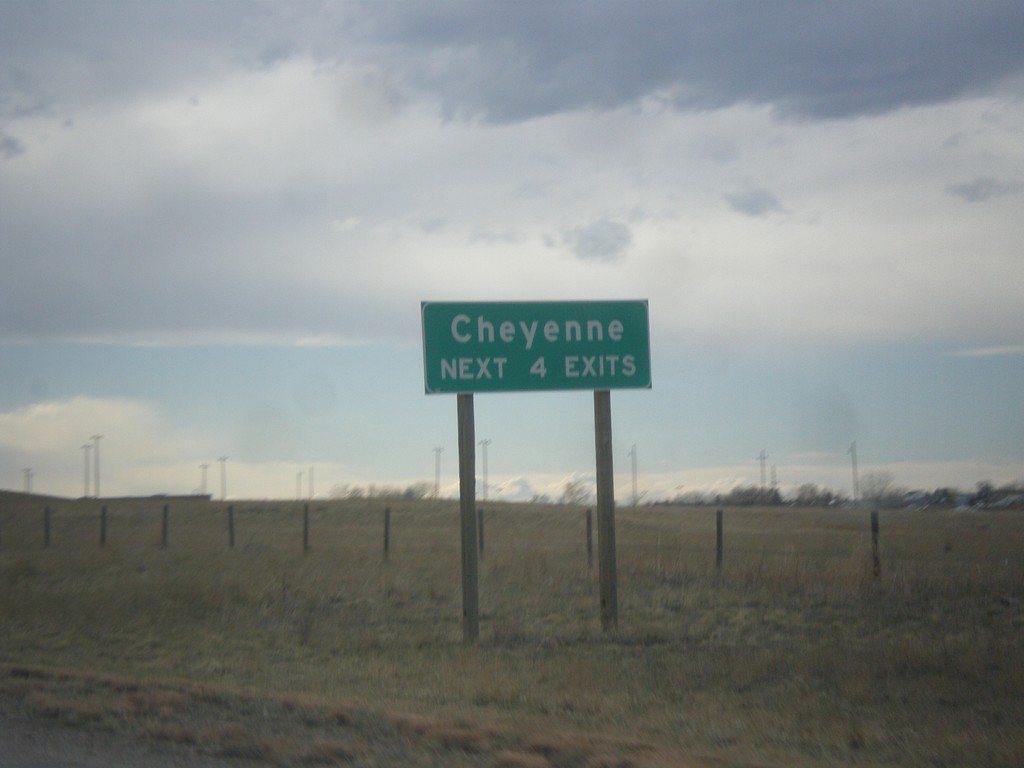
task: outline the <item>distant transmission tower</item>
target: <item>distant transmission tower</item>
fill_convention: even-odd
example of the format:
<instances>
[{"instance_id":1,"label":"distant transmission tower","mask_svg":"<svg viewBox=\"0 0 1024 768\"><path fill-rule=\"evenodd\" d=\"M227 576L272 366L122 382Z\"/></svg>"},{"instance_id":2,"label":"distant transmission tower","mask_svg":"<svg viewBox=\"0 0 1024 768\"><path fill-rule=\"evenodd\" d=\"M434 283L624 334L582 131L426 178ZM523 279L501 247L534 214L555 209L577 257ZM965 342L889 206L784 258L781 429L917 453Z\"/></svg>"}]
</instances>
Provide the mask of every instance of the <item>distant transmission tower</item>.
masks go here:
<instances>
[{"instance_id":1,"label":"distant transmission tower","mask_svg":"<svg viewBox=\"0 0 1024 768\"><path fill-rule=\"evenodd\" d=\"M479 443L482 448L483 487L483 500L486 502L488 498L488 474L487 451L488 447L491 443L491 439L484 439Z\"/></svg>"},{"instance_id":2,"label":"distant transmission tower","mask_svg":"<svg viewBox=\"0 0 1024 768\"><path fill-rule=\"evenodd\" d=\"M440 456L443 450L443 447L435 447L433 450L435 454L435 480L434 497L435 499L439 498L440 488Z\"/></svg>"},{"instance_id":3,"label":"distant transmission tower","mask_svg":"<svg viewBox=\"0 0 1024 768\"><path fill-rule=\"evenodd\" d=\"M93 456L94 482L93 487L95 498L100 498L100 446L99 442L103 435L95 434L91 436L94 445Z\"/></svg>"},{"instance_id":4,"label":"distant transmission tower","mask_svg":"<svg viewBox=\"0 0 1024 768\"><path fill-rule=\"evenodd\" d=\"M224 456L218 458L220 463L221 475L221 496L222 500L226 500L226 462L228 457Z\"/></svg>"},{"instance_id":5,"label":"distant transmission tower","mask_svg":"<svg viewBox=\"0 0 1024 768\"><path fill-rule=\"evenodd\" d=\"M81 445L84 456L84 497L87 498L90 496L90 453L92 445L88 443Z\"/></svg>"},{"instance_id":6,"label":"distant transmission tower","mask_svg":"<svg viewBox=\"0 0 1024 768\"><path fill-rule=\"evenodd\" d=\"M637 448L636 444L633 444L628 454L631 458L632 478L632 506L637 508L639 499L637 487Z\"/></svg>"},{"instance_id":7,"label":"distant transmission tower","mask_svg":"<svg viewBox=\"0 0 1024 768\"><path fill-rule=\"evenodd\" d=\"M760 461L760 473L761 477L760 492L760 504L763 506L765 502L765 490L766 482L765 465L767 457L766 451L763 448L758 457Z\"/></svg>"},{"instance_id":8,"label":"distant transmission tower","mask_svg":"<svg viewBox=\"0 0 1024 768\"><path fill-rule=\"evenodd\" d=\"M859 483L857 459L857 450L856 441L853 441L850 448L847 453L851 454L852 460L853 490L853 504L856 508L859 504L859 498L860 494L859 489Z\"/></svg>"}]
</instances>

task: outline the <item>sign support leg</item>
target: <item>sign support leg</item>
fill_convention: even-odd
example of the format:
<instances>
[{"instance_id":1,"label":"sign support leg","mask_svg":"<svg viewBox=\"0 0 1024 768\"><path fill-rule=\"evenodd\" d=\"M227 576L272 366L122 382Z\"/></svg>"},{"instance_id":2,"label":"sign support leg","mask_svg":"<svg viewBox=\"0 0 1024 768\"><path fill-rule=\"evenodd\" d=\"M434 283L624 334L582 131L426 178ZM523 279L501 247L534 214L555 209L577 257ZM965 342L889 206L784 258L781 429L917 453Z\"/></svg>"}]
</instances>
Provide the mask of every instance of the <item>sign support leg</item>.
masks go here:
<instances>
[{"instance_id":1,"label":"sign support leg","mask_svg":"<svg viewBox=\"0 0 1024 768\"><path fill-rule=\"evenodd\" d=\"M473 394L458 394L457 398L460 494L460 506L463 606L463 623L464 643L469 644L477 643L479 637L478 555L477 544L477 520L475 498L475 423Z\"/></svg>"},{"instance_id":2,"label":"sign support leg","mask_svg":"<svg viewBox=\"0 0 1024 768\"><path fill-rule=\"evenodd\" d=\"M614 493L610 390L594 390L596 462L598 544L601 618L603 630L608 633L618 627Z\"/></svg>"}]
</instances>

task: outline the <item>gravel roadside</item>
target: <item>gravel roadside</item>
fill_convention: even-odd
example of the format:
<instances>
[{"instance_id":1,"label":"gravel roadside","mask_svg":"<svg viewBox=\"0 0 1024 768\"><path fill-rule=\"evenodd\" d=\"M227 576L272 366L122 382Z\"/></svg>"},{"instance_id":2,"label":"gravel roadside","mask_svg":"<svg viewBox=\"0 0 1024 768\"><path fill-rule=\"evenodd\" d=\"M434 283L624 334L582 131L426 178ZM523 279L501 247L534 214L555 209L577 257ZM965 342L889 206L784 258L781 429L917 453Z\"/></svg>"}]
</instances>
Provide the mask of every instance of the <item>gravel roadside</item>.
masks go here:
<instances>
[{"instance_id":1,"label":"gravel roadside","mask_svg":"<svg viewBox=\"0 0 1024 768\"><path fill-rule=\"evenodd\" d=\"M178 745L153 743L111 733L96 733L70 728L28 717L0 712L0 768L108 768L113 765L128 768L238 768L252 763L210 757Z\"/></svg>"}]
</instances>

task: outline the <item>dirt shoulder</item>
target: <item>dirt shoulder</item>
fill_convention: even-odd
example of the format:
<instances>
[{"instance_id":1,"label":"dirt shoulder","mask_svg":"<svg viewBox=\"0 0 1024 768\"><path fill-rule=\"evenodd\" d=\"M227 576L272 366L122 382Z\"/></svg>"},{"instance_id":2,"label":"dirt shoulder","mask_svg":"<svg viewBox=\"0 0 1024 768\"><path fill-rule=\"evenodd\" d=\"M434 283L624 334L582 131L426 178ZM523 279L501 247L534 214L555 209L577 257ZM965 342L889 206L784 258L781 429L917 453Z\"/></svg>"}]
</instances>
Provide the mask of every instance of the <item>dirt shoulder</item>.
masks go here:
<instances>
[{"instance_id":1,"label":"dirt shoulder","mask_svg":"<svg viewBox=\"0 0 1024 768\"><path fill-rule=\"evenodd\" d=\"M301 766L332 765L435 767L559 768L563 766L641 768L672 766L699 768L713 763L660 749L655 744L606 741L590 736L567 734L515 734L472 725L390 713L380 713L354 706L332 704L303 697L266 698L245 692L187 682L148 682L94 674L15 665L0 665L0 729L4 734L5 755L0 760L0 767L62 765L89 768L114 764L144 768L230 768L245 765Z\"/></svg>"}]
</instances>

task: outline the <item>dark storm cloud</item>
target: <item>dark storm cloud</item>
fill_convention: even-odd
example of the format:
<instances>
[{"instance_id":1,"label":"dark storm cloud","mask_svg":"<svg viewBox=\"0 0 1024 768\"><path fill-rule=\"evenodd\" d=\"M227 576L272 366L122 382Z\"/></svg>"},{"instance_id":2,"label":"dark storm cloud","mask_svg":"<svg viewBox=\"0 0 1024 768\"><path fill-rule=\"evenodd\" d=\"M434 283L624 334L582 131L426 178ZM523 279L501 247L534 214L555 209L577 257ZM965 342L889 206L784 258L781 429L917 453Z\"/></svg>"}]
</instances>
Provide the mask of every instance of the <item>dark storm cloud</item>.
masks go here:
<instances>
[{"instance_id":1,"label":"dark storm cloud","mask_svg":"<svg viewBox=\"0 0 1024 768\"><path fill-rule=\"evenodd\" d=\"M962 0L870 1L851 3L768 2L711 0L559 0L481 0L320 3L231 0L161 3L1 0L0 17L0 117L27 110L43 111L84 94L124 95L228 66L269 67L294 55L309 55L321 61L373 63L411 87L434 95L449 114L507 122L574 109L619 107L655 93L680 109L711 109L739 103L769 104L790 115L829 118L881 113L907 105L936 103L989 88L1024 71L1024 5L1017 0L968 3Z\"/></svg>"},{"instance_id":2,"label":"dark storm cloud","mask_svg":"<svg viewBox=\"0 0 1024 768\"><path fill-rule=\"evenodd\" d=\"M761 217L773 213L780 213L786 211L774 193L764 188L751 188L736 193L726 194L725 198L732 209L739 213L752 217Z\"/></svg>"},{"instance_id":3,"label":"dark storm cloud","mask_svg":"<svg viewBox=\"0 0 1024 768\"><path fill-rule=\"evenodd\" d=\"M17 156L23 153L24 147L17 139L7 136L0 132L0 158L4 158L9 159Z\"/></svg>"},{"instance_id":4,"label":"dark storm cloud","mask_svg":"<svg viewBox=\"0 0 1024 768\"><path fill-rule=\"evenodd\" d=\"M63 116L79 103L101 99L127 99L136 93L177 84L218 68L241 63L255 64L267 33L258 31L259 42L252 41L253 30L260 30L265 13L262 6L250 0L155 2L48 0L0 0L0 118L34 114Z\"/></svg>"},{"instance_id":5,"label":"dark storm cloud","mask_svg":"<svg viewBox=\"0 0 1024 768\"><path fill-rule=\"evenodd\" d=\"M495 121L512 121L568 109L616 107L658 92L683 109L708 109L744 102L771 104L797 116L832 118L885 112L902 106L940 102L989 87L1024 70L1024 4L1011 0L971 4L956 0L891 3L887 0L857 3L741 2L659 0L631 3L575 0L504 3L464 0L460 2L371 4L359 33L364 43L376 48L417 85L437 92L450 114L481 114Z\"/></svg>"},{"instance_id":6,"label":"dark storm cloud","mask_svg":"<svg viewBox=\"0 0 1024 768\"><path fill-rule=\"evenodd\" d=\"M969 203L983 202L996 197L1019 193L1024 189L1024 185L1017 183L1004 183L992 177L978 177L972 181L953 184L947 186L946 191L950 194L961 198Z\"/></svg>"},{"instance_id":7,"label":"dark storm cloud","mask_svg":"<svg viewBox=\"0 0 1024 768\"><path fill-rule=\"evenodd\" d=\"M629 228L624 224L606 219L602 219L586 226L575 228L565 233L564 240L579 259L586 261L612 262L620 259L632 243L632 234Z\"/></svg>"}]
</instances>

